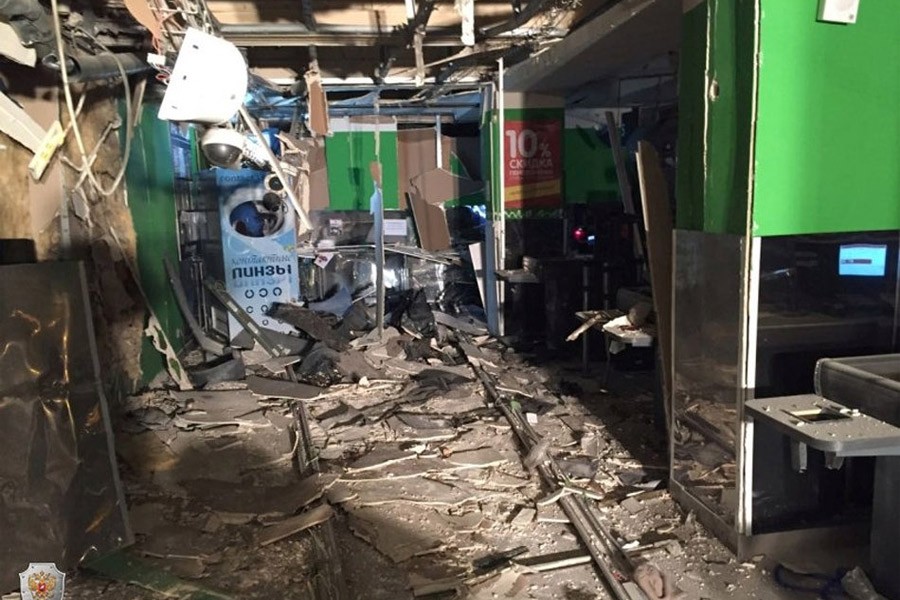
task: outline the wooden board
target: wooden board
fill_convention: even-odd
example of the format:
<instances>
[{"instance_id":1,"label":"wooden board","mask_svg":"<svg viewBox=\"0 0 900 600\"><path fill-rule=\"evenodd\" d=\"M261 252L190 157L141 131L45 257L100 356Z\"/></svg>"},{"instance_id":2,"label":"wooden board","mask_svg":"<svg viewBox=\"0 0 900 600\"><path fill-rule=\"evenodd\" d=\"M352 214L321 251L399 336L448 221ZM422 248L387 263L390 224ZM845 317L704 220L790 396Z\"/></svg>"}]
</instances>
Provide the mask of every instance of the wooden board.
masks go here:
<instances>
[{"instance_id":1,"label":"wooden board","mask_svg":"<svg viewBox=\"0 0 900 600\"><path fill-rule=\"evenodd\" d=\"M650 143L642 141L638 143L637 164L647 241L647 247L654 304L657 317L657 328L663 366L663 393L666 409L666 419L668 424L672 385L672 338L673 252L672 248L673 232L672 213L666 180L662 171L659 155Z\"/></svg>"}]
</instances>

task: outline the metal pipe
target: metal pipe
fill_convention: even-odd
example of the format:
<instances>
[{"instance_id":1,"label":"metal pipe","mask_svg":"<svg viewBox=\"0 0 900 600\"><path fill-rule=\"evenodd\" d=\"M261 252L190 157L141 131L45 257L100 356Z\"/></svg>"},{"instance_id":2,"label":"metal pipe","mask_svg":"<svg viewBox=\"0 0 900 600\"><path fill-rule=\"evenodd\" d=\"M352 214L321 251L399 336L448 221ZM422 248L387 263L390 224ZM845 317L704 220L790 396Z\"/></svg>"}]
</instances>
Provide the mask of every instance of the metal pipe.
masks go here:
<instances>
[{"instance_id":1,"label":"metal pipe","mask_svg":"<svg viewBox=\"0 0 900 600\"><path fill-rule=\"evenodd\" d=\"M220 35L240 47L282 47L315 45L322 47L369 47L377 45L391 45L405 47L409 40L407 29L386 30L377 28L339 25L319 25L315 32L300 24L283 24L274 23L265 25L231 24L220 25ZM441 26L429 28L425 32L423 46L458 47L462 45L458 30L454 28ZM534 39L533 33L529 35L512 35L482 40L480 44L486 48L507 47ZM563 30L542 32L542 39L562 38L567 32Z\"/></svg>"},{"instance_id":2,"label":"metal pipe","mask_svg":"<svg viewBox=\"0 0 900 600\"><path fill-rule=\"evenodd\" d=\"M96 55L79 57L71 57L72 65L69 72L69 80L75 82L80 82L120 78L121 76L116 60L120 61L123 68L128 75L140 74L152 71L152 67L139 56L132 53L104 53ZM44 65L54 70L59 70L58 60L51 64L45 61Z\"/></svg>"},{"instance_id":3,"label":"metal pipe","mask_svg":"<svg viewBox=\"0 0 900 600\"><path fill-rule=\"evenodd\" d=\"M569 495L561 497L558 502L588 550L601 574L605 584L616 600L630 600L631 597L620 581L613 564L618 553L613 538L602 526L586 505L583 498ZM530 451L540 439L539 435L507 405L500 394L490 375L479 366L471 366L485 388L488 396L498 408L510 424L515 434L526 451ZM550 465L544 464L538 465L537 470L546 483L552 485L559 482L559 470L551 458Z\"/></svg>"},{"instance_id":4,"label":"metal pipe","mask_svg":"<svg viewBox=\"0 0 900 600\"><path fill-rule=\"evenodd\" d=\"M497 267L502 270L507 268L506 263L506 246L505 173L507 161L506 156L507 141L505 127L505 66L503 56L498 59L498 88L497 97L500 156L499 189L498 188L500 217L496 239L497 245ZM505 335L505 286L501 284L498 291L498 331L500 336Z\"/></svg>"}]
</instances>

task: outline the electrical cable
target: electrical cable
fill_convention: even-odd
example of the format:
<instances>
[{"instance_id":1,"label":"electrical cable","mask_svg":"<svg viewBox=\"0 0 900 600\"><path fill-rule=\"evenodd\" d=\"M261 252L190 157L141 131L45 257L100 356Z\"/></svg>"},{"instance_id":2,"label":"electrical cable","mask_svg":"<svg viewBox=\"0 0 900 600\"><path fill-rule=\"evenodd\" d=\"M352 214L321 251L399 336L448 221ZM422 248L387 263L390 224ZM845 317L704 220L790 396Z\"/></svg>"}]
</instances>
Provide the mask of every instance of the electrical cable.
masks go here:
<instances>
[{"instance_id":1,"label":"electrical cable","mask_svg":"<svg viewBox=\"0 0 900 600\"><path fill-rule=\"evenodd\" d=\"M96 178L88 161L88 155L77 120L68 73L68 68L61 27L58 0L51 0L51 5L58 56L65 100L70 122L82 160L81 169L86 172L88 178L99 195L106 197L112 196L116 191L124 178L130 156L132 141L132 112L131 91L129 85L127 73L118 57L96 39L91 38L94 43L104 51L110 53L115 61L123 82L126 108L126 118L125 147L121 167L110 188L105 190Z\"/></svg>"}]
</instances>

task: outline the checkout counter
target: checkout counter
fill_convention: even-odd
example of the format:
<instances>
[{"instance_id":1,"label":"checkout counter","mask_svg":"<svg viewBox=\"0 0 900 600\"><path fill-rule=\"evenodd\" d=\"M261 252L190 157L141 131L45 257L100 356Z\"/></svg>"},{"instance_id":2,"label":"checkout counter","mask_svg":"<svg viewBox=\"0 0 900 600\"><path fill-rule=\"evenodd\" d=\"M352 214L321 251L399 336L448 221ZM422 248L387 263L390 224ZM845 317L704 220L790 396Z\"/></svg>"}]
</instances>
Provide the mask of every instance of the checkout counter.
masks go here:
<instances>
[{"instance_id":1,"label":"checkout counter","mask_svg":"<svg viewBox=\"0 0 900 600\"><path fill-rule=\"evenodd\" d=\"M884 474L897 460L900 425L900 313L898 275L900 240L899 232L754 238L678 230L675 237L675 274L673 411L671 492L686 509L695 510L702 521L743 560L762 552L777 559L803 556L807 550L848 547L847 532L855 532L864 546L870 532L891 532L892 540L900 540L900 519L895 522L881 506L889 504L893 513L900 504L900 475ZM882 356L865 360L869 366L879 361L897 368L879 371L884 388L898 394L870 402L871 391L848 390L846 382L836 389L835 365L852 364L862 356ZM892 564L871 565L877 583L900 598L900 559L883 535L872 536L871 548L891 556Z\"/></svg>"}]
</instances>

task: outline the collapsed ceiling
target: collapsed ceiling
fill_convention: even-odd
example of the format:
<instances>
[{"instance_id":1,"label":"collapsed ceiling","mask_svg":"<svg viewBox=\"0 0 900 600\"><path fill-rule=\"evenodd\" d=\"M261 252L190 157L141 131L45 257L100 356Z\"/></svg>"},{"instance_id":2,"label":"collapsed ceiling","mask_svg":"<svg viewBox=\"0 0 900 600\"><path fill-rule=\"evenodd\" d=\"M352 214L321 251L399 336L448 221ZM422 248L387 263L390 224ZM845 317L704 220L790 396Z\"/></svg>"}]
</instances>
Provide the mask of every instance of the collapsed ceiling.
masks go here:
<instances>
[{"instance_id":1,"label":"collapsed ceiling","mask_svg":"<svg viewBox=\"0 0 900 600\"><path fill-rule=\"evenodd\" d=\"M252 73L274 84L288 87L298 81L314 60L325 83L393 85L442 85L482 82L502 57L508 66L548 47L589 17L615 2L606 0L404 0L161 0L95 0L61 4L57 9L70 50L66 54L70 56L97 54L103 46L113 51L131 51L138 55L151 49L172 59L188 26L223 36L244 51ZM51 8L37 0L0 0L0 19L12 25L25 45L34 47L44 66L54 67L55 47ZM92 39L101 44L85 43Z\"/></svg>"},{"instance_id":2,"label":"collapsed ceiling","mask_svg":"<svg viewBox=\"0 0 900 600\"><path fill-rule=\"evenodd\" d=\"M672 52L677 46L677 24L680 3L674 0L271 0L82 0L57 6L57 0L0 0L0 21L8 22L25 46L35 50L37 62L50 69L59 71L53 23L54 9L60 20L70 80L111 79L124 71L148 71L147 52L159 55L157 79L166 80L187 28L194 28L226 38L240 48L249 66L254 97L251 108L265 120L289 122L297 118L297 108L304 104L306 72L315 72L329 94L329 110L340 115L368 114L384 109L385 114L477 121L485 82L492 80L501 62L509 70L508 89L572 93L589 98L594 96L579 91L588 83L595 88L605 76L610 90L600 100L622 99L621 79L672 76ZM625 64L620 55L639 56L641 65ZM668 54L669 58L650 70L653 58ZM573 31L572 44L556 44ZM600 60L584 62L584 54L596 55ZM596 71L605 63L606 72Z\"/></svg>"}]
</instances>

